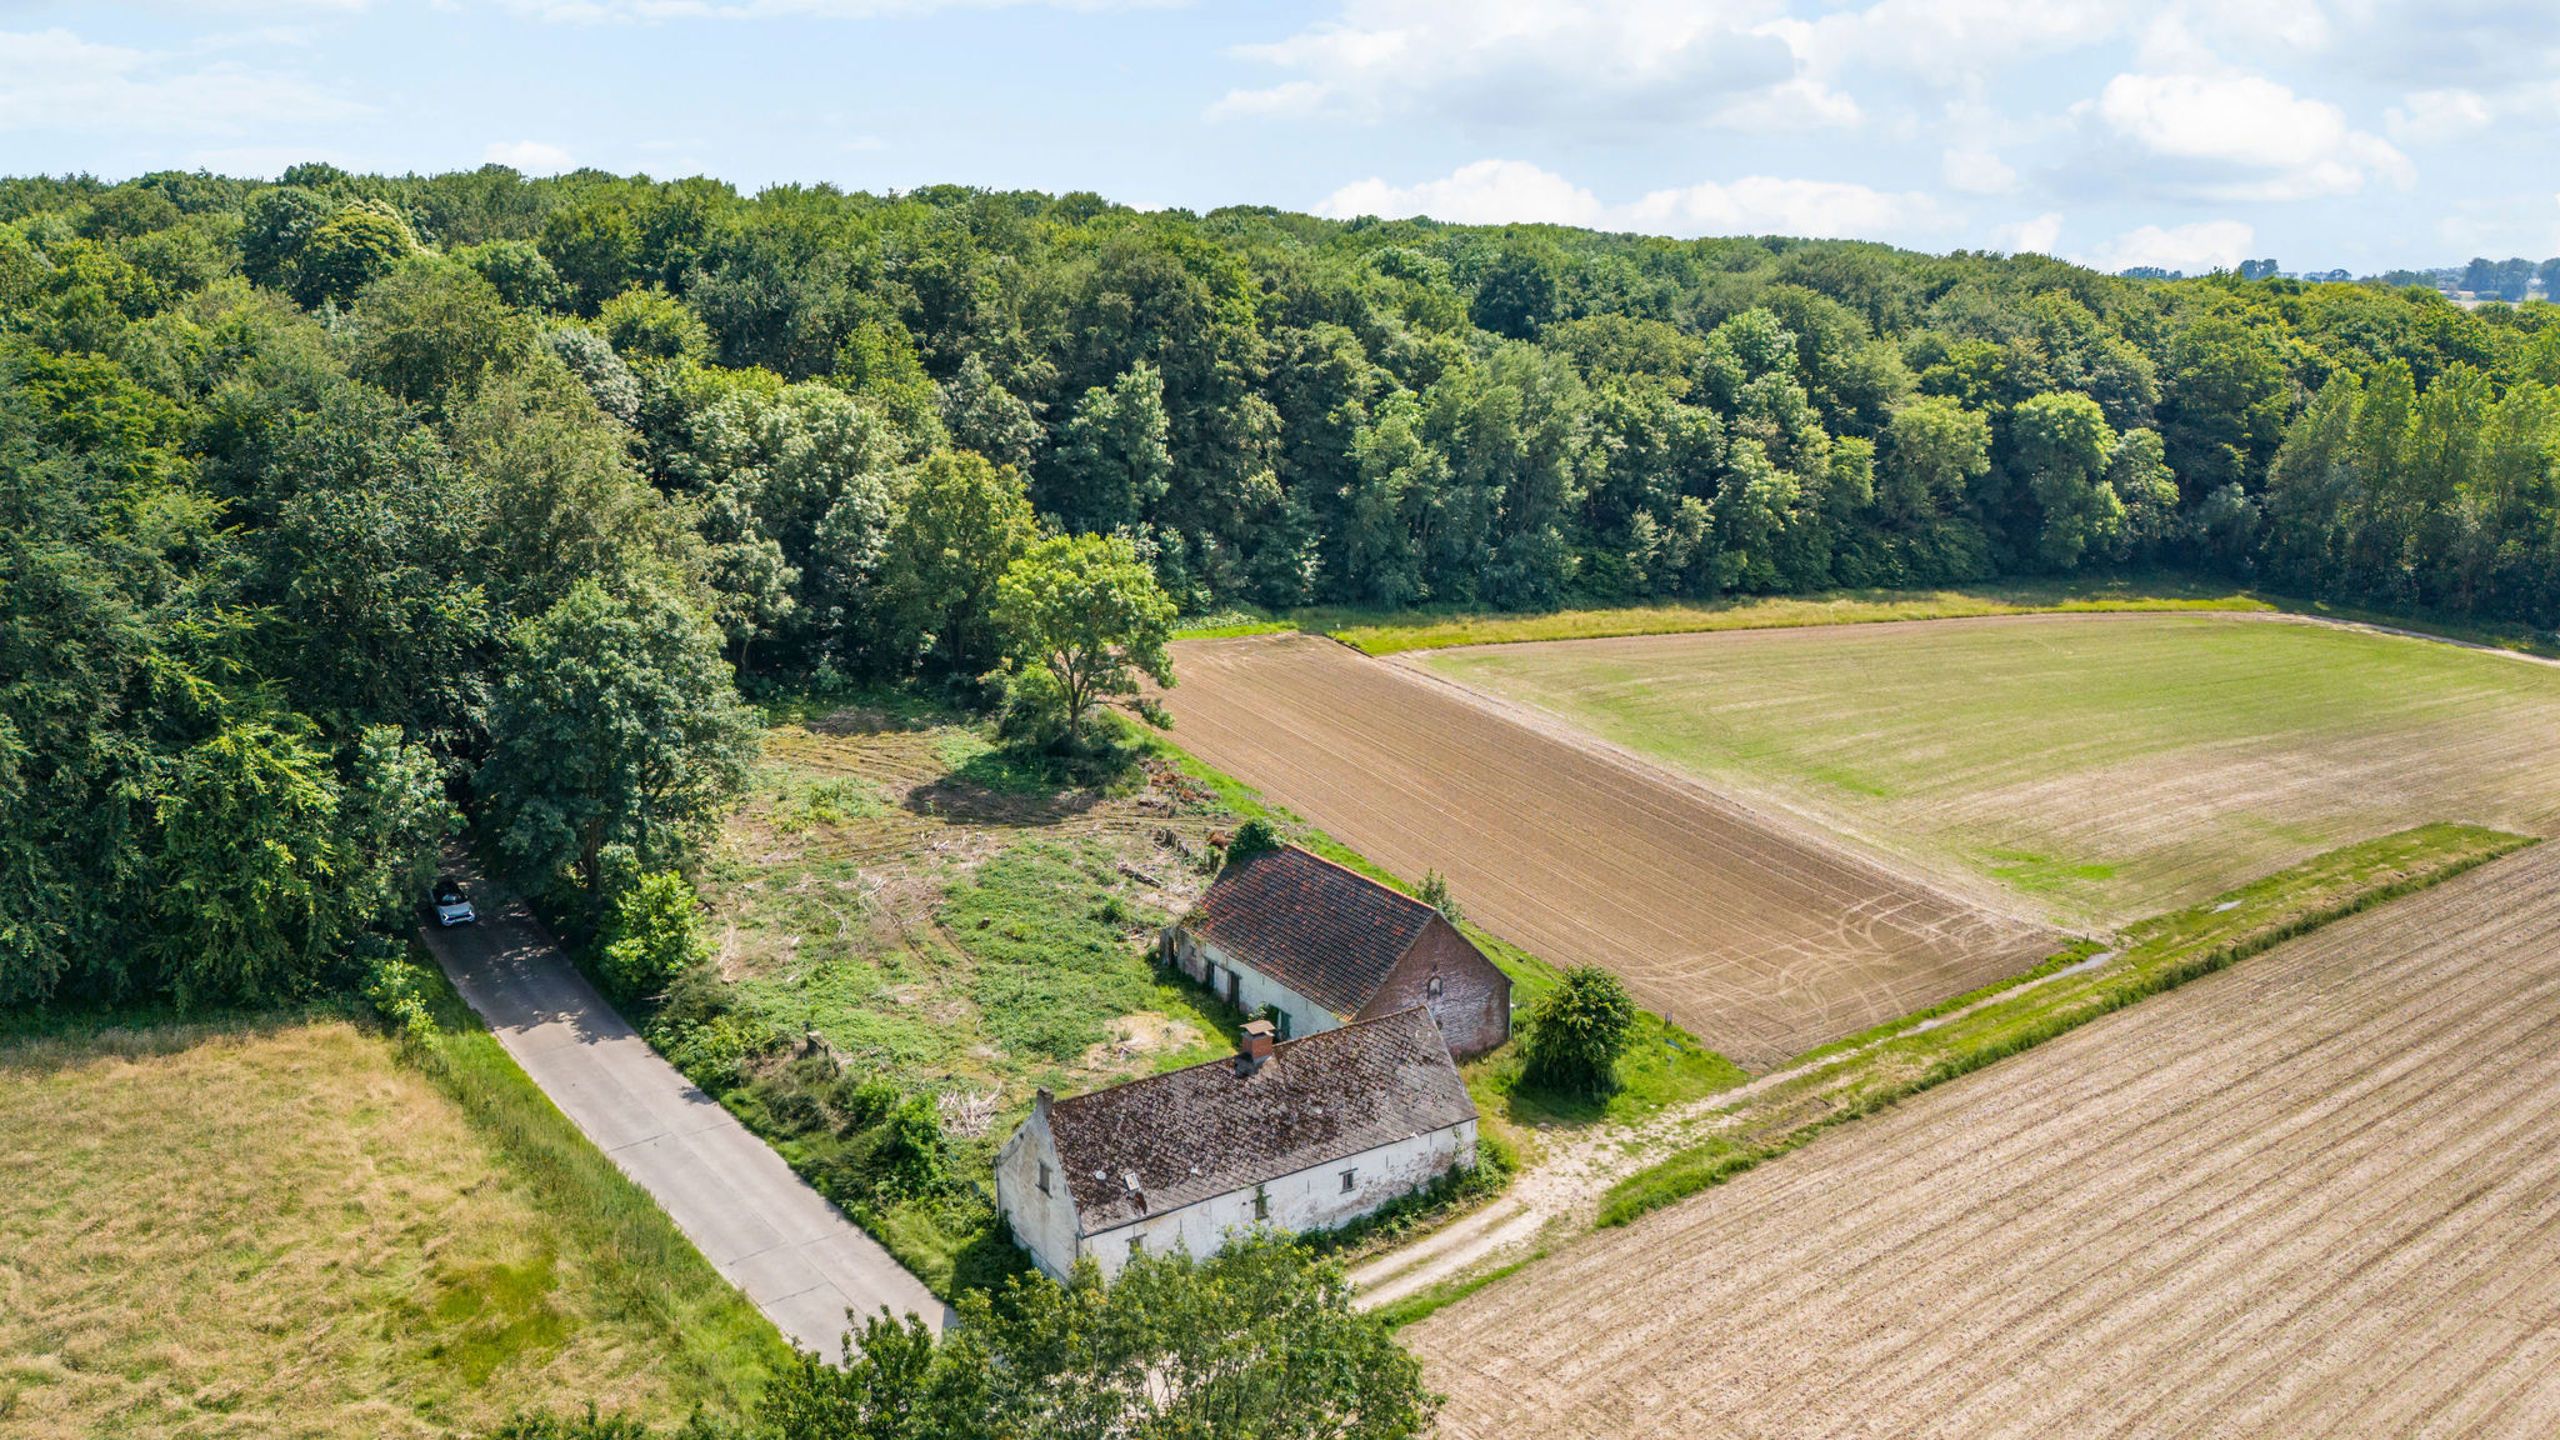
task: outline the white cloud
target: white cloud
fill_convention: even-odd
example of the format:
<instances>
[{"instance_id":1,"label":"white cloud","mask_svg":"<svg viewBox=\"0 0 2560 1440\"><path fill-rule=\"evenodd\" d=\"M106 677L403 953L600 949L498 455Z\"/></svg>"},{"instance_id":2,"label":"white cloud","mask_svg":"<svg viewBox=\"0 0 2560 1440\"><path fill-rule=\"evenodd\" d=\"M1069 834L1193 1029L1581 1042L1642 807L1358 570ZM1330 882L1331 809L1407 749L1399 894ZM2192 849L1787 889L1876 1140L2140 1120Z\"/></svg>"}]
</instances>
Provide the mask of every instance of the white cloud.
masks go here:
<instances>
[{"instance_id":1,"label":"white cloud","mask_svg":"<svg viewBox=\"0 0 2560 1440\"><path fill-rule=\"evenodd\" d=\"M2120 73L2108 82L2090 110L2116 137L2153 157L2189 167L2178 183L2201 194L2223 198L2273 201L2355 193L2376 177L2406 187L2415 176L2407 158L2380 137L2352 129L2338 106L2300 96L2281 84L2256 75Z\"/></svg>"},{"instance_id":2,"label":"white cloud","mask_svg":"<svg viewBox=\"0 0 2560 1440\"><path fill-rule=\"evenodd\" d=\"M0 33L0 130L74 130L88 132L176 132L192 135L232 136L284 126L342 121L364 113L368 108L293 76L263 72L228 63L187 67L168 55L86 41L65 29Z\"/></svg>"},{"instance_id":3,"label":"white cloud","mask_svg":"<svg viewBox=\"0 0 2560 1440\"><path fill-rule=\"evenodd\" d=\"M1234 89L1209 108L1213 118L1321 113L1373 121L1416 113L1489 129L1544 127L1587 133L1626 133L1691 122L1745 126L1854 123L1859 113L1854 100L1809 75L1794 46L1804 27L1786 19L1787 0L1596 0L1568 7L1542 0L1343 0L1336 17L1277 40L1237 48L1238 57L1272 67L1286 78L1268 87Z\"/></svg>"},{"instance_id":4,"label":"white cloud","mask_svg":"<svg viewBox=\"0 0 2560 1440\"><path fill-rule=\"evenodd\" d=\"M1787 131L1823 127L1849 127L1858 124L1864 115L1855 99L1811 76L1802 76L1775 86L1746 93L1717 108L1710 117L1711 123L1733 129L1760 131Z\"/></svg>"},{"instance_id":5,"label":"white cloud","mask_svg":"<svg viewBox=\"0 0 2560 1440\"><path fill-rule=\"evenodd\" d=\"M1708 183L1650 193L1623 212L1629 228L1680 234L1778 234L1816 238L1881 238L1918 229L1936 229L1946 220L1934 199L1919 192L1885 192L1861 184L1754 176L1724 184Z\"/></svg>"},{"instance_id":6,"label":"white cloud","mask_svg":"<svg viewBox=\"0 0 2560 1440\"><path fill-rule=\"evenodd\" d=\"M1388 218L1423 216L1458 224L1547 223L1588 226L1599 223L1604 208L1592 193L1534 165L1518 161L1488 159L1466 164L1445 178L1399 188L1375 177L1344 186L1315 206L1316 214L1340 218L1373 215Z\"/></svg>"},{"instance_id":7,"label":"white cloud","mask_svg":"<svg viewBox=\"0 0 2560 1440\"><path fill-rule=\"evenodd\" d=\"M1038 7L1082 11L1158 8L1179 4L1182 0L500 0L506 9L524 17L563 23L648 22L678 20L741 20L795 18L856 20L922 14L943 10L990 10Z\"/></svg>"},{"instance_id":8,"label":"white cloud","mask_svg":"<svg viewBox=\"0 0 2560 1440\"><path fill-rule=\"evenodd\" d=\"M1859 184L1760 176L1653 191L1627 204L1605 204L1592 191L1531 163L1489 158L1466 165L1444 178L1402 187L1374 177L1341 188L1314 207L1318 214L1341 218L1367 214L1393 218L1423 216L1455 223L1550 223L1679 235L1771 233L1820 238L1875 238L1943 227L1948 219L1934 200L1918 192L1884 192Z\"/></svg>"},{"instance_id":9,"label":"white cloud","mask_svg":"<svg viewBox=\"0 0 2560 1440\"><path fill-rule=\"evenodd\" d=\"M1942 158L1942 173L1946 183L1958 191L1975 194L2002 194L2015 190L2019 184L2016 169L1988 151L1969 149L1948 150Z\"/></svg>"},{"instance_id":10,"label":"white cloud","mask_svg":"<svg viewBox=\"0 0 2560 1440\"><path fill-rule=\"evenodd\" d=\"M2048 212L2023 221L1996 227L1993 233L1994 248L2010 253L2056 254L2060 236L2064 223L2064 216L2057 212Z\"/></svg>"},{"instance_id":11,"label":"white cloud","mask_svg":"<svg viewBox=\"0 0 2560 1440\"><path fill-rule=\"evenodd\" d=\"M492 142L483 151L483 162L508 166L529 174L555 174L572 168L572 160L568 151L556 145L534 140Z\"/></svg>"},{"instance_id":12,"label":"white cloud","mask_svg":"<svg viewBox=\"0 0 2560 1440\"><path fill-rule=\"evenodd\" d=\"M1827 66L1858 64L1887 68L1921 84L1963 84L2025 59L2087 46L2118 32L2126 22L2130 0L1881 0L1871 5L1830 14L1812 23L1808 48Z\"/></svg>"},{"instance_id":13,"label":"white cloud","mask_svg":"<svg viewBox=\"0 0 2560 1440\"><path fill-rule=\"evenodd\" d=\"M2494 118L2490 102L2476 90L2449 88L2414 92L2406 96L2402 104L2387 111L2386 124L2393 136L2406 142L2423 144L2458 138L2488 127Z\"/></svg>"},{"instance_id":14,"label":"white cloud","mask_svg":"<svg viewBox=\"0 0 2560 1440\"><path fill-rule=\"evenodd\" d=\"M2241 221L2214 220L2164 227L2148 224L2123 234L2080 259L2087 265L2107 272L2140 266L2154 266L2193 274L2234 267L2248 257L2255 239L2254 227Z\"/></svg>"}]
</instances>

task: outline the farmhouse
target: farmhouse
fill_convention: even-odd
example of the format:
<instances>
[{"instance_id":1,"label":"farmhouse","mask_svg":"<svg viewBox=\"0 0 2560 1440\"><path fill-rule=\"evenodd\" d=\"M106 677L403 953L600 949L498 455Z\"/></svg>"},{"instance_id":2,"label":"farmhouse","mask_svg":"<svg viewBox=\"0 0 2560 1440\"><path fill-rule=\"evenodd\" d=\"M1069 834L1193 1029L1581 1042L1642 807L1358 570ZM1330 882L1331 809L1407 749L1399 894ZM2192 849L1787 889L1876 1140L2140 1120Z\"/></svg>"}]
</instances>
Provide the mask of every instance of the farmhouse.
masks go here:
<instances>
[{"instance_id":1,"label":"farmhouse","mask_svg":"<svg viewBox=\"0 0 2560 1440\"><path fill-rule=\"evenodd\" d=\"M1272 1011L1283 1040L1421 1005L1431 1011L1453 1054L1462 1059L1496 1048L1510 1037L1510 980L1435 908L1292 845L1257 854L1229 865L1194 909L1164 932L1167 960L1245 1012Z\"/></svg>"},{"instance_id":2,"label":"farmhouse","mask_svg":"<svg viewBox=\"0 0 2560 1440\"><path fill-rule=\"evenodd\" d=\"M1006 1143L996 1163L998 1208L1043 1272L1062 1280L1078 1258L1089 1256L1110 1276L1140 1249L1210 1255L1235 1231L1263 1225L1291 1232L1339 1226L1476 1160L1477 1111L1429 1012L1419 1006L1280 1043L1267 1020L1247 1024L1236 1056L1060 1100L1040 1090L1031 1115Z\"/></svg>"}]
</instances>

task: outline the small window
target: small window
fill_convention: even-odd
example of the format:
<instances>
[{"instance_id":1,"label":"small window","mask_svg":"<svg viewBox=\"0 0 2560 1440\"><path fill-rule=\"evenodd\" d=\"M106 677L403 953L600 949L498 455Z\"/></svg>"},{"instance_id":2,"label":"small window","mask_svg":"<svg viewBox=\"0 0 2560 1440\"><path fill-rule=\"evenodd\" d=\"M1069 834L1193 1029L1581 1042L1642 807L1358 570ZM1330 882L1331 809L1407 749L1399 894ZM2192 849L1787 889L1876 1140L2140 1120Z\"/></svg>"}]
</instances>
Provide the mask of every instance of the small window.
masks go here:
<instances>
[{"instance_id":1,"label":"small window","mask_svg":"<svg viewBox=\"0 0 2560 1440\"><path fill-rule=\"evenodd\" d=\"M1037 1187L1040 1193L1047 1195L1052 1193L1051 1182L1051 1167L1045 1162L1040 1162L1038 1166L1037 1181Z\"/></svg>"},{"instance_id":2,"label":"small window","mask_svg":"<svg viewBox=\"0 0 2560 1440\"><path fill-rule=\"evenodd\" d=\"M1437 1000L1442 997L1444 989L1444 982L1442 977L1435 974L1428 979L1427 992L1429 998Z\"/></svg>"},{"instance_id":3,"label":"small window","mask_svg":"<svg viewBox=\"0 0 2560 1440\"><path fill-rule=\"evenodd\" d=\"M1269 1218L1269 1200L1266 1192L1258 1187L1254 1197L1254 1219L1258 1222L1267 1222Z\"/></svg>"},{"instance_id":4,"label":"small window","mask_svg":"<svg viewBox=\"0 0 2560 1440\"><path fill-rule=\"evenodd\" d=\"M1343 1193L1351 1193L1355 1187L1357 1170L1353 1168L1342 1171L1340 1177L1341 1182L1340 1188Z\"/></svg>"}]
</instances>

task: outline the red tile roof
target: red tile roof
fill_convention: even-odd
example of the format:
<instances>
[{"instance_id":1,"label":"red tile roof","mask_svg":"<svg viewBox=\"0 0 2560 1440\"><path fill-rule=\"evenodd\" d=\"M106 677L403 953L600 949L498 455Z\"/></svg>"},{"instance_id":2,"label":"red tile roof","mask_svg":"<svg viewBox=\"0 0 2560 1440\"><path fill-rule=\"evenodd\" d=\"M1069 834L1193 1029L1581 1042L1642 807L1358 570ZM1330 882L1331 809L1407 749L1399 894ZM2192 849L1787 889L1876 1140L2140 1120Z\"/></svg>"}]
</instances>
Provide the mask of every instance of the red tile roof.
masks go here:
<instances>
[{"instance_id":1,"label":"red tile roof","mask_svg":"<svg viewBox=\"0 0 2560 1440\"><path fill-rule=\"evenodd\" d=\"M1252 1073L1240 1075L1231 1057L1051 1102L1049 1130L1085 1235L1305 1170L1350 1155L1475 1119L1477 1112L1436 1023L1425 1008L1418 1008L1280 1043Z\"/></svg>"},{"instance_id":2,"label":"red tile roof","mask_svg":"<svg viewBox=\"0 0 2560 1440\"><path fill-rule=\"evenodd\" d=\"M1247 965L1343 1017L1357 1014L1437 913L1430 906L1292 845L1230 864L1182 924Z\"/></svg>"}]
</instances>

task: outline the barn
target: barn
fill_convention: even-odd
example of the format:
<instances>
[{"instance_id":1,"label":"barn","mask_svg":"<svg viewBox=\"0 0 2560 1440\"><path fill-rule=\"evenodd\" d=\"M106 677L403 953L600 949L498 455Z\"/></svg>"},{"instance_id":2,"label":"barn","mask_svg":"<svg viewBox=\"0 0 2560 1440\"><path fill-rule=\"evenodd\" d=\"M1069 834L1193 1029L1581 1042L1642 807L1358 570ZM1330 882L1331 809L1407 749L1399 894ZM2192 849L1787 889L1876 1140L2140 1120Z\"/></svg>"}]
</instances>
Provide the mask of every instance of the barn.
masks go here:
<instances>
[{"instance_id":1,"label":"barn","mask_svg":"<svg viewBox=\"0 0 2560 1440\"><path fill-rule=\"evenodd\" d=\"M1065 1099L1038 1092L1032 1113L1001 1150L995 1167L998 1208L1043 1273L1062 1280L1079 1258L1091 1257L1108 1277L1140 1250L1212 1254L1236 1231L1264 1225L1291 1233L1337 1227L1476 1161L1478 1116L1437 1024L1420 1006L1281 1042L1268 1020L1248 1023L1235 1056Z\"/></svg>"},{"instance_id":2,"label":"barn","mask_svg":"<svg viewBox=\"0 0 2560 1440\"><path fill-rule=\"evenodd\" d=\"M1452 1053L1462 1060L1491 1050L1510 1038L1510 979L1434 907L1298 847L1287 845L1230 863L1196 906L1164 932L1166 960L1247 1013L1271 1012L1285 1040L1422 1005L1438 1023Z\"/></svg>"}]
</instances>

